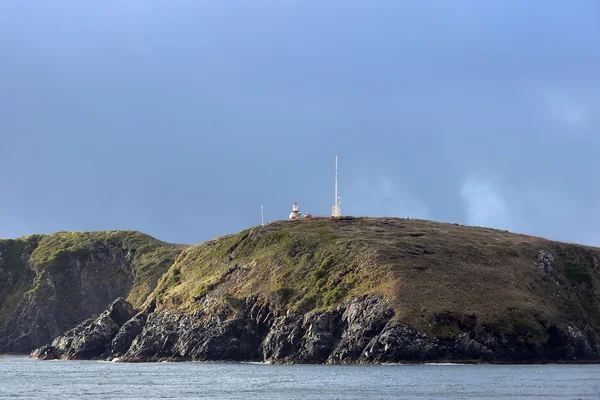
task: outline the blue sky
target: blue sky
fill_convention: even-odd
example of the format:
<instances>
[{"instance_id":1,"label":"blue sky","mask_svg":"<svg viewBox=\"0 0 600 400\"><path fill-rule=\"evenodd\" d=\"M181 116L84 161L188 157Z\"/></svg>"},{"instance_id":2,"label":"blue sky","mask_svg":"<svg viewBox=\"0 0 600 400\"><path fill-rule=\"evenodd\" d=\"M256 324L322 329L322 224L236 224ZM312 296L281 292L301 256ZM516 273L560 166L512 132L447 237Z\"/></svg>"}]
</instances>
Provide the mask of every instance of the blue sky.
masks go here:
<instances>
[{"instance_id":1,"label":"blue sky","mask_svg":"<svg viewBox=\"0 0 600 400\"><path fill-rule=\"evenodd\" d=\"M333 161L338 155L343 215L403 216L494 227L553 239L599 245L600 189L596 180L600 166L600 4L596 1L502 1L498 0L362 1L244 1L104 0L44 2L27 0L0 3L0 238L65 230L136 229L171 242L195 243L259 224L261 203L267 220L286 218L295 200L302 211L328 215L333 202Z\"/></svg>"}]
</instances>

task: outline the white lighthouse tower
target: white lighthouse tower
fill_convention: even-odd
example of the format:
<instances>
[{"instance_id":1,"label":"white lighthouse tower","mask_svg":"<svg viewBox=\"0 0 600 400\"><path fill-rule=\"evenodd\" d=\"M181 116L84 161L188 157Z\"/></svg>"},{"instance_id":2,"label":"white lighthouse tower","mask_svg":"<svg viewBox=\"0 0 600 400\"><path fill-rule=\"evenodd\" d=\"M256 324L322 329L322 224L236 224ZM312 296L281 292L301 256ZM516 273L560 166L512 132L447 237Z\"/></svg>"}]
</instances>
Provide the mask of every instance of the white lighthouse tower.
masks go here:
<instances>
[{"instance_id":1,"label":"white lighthouse tower","mask_svg":"<svg viewBox=\"0 0 600 400\"><path fill-rule=\"evenodd\" d=\"M292 212L290 213L289 218L291 220L297 219L298 217L299 210L298 203L295 201L293 204Z\"/></svg>"},{"instance_id":2,"label":"white lighthouse tower","mask_svg":"<svg viewBox=\"0 0 600 400\"><path fill-rule=\"evenodd\" d=\"M334 205L332 208L332 217L337 217L341 216L340 198L338 196L338 168L337 155L335 158L335 196Z\"/></svg>"}]
</instances>

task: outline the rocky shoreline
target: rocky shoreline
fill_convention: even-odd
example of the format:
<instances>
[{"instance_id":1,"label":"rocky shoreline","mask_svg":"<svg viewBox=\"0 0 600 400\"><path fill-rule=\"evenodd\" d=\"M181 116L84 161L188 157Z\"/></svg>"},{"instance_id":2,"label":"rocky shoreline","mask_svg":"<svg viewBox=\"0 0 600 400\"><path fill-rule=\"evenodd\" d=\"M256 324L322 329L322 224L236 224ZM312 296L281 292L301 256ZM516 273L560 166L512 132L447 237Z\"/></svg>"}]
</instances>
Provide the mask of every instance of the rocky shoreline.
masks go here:
<instances>
[{"instance_id":1,"label":"rocky shoreline","mask_svg":"<svg viewBox=\"0 0 600 400\"><path fill-rule=\"evenodd\" d=\"M582 330L571 326L548 326L543 337L536 337L526 331L511 334L490 330L475 329L475 320L470 324L459 324L461 331L453 337L434 337L395 320L393 310L383 298L372 294L352 298L333 309L303 313L293 310L273 310L268 303L255 298L246 298L236 306L204 307L190 313L167 309L157 310L153 303L136 313L130 304L121 298L117 299L97 319L89 319L58 337L50 344L38 348L29 355L39 359L100 359L123 362L181 361L245 361L284 364L306 363L315 364L340 364L357 363L364 364L441 362L464 363L596 363L600 361L600 339L590 327Z\"/></svg>"}]
</instances>

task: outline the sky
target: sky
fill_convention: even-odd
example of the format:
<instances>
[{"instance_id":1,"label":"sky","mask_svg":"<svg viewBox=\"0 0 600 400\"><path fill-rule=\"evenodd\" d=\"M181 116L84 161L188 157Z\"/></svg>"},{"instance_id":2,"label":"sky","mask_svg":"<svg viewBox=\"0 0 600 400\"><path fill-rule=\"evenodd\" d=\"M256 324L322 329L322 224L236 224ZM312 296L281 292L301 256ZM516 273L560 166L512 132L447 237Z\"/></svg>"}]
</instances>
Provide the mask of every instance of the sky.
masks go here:
<instances>
[{"instance_id":1,"label":"sky","mask_svg":"<svg viewBox=\"0 0 600 400\"><path fill-rule=\"evenodd\" d=\"M58 0L50 2L25 0L0 3L0 237L17 237L34 233L120 229L136 229L168 242L192 244L261 224L261 204L266 222L287 217L295 200L303 212L329 216L334 200L334 159L338 155L341 207L343 215L408 217L495 228L564 241L600 246L600 135L600 2L593 0L436 0L420 1L214 0Z\"/></svg>"}]
</instances>

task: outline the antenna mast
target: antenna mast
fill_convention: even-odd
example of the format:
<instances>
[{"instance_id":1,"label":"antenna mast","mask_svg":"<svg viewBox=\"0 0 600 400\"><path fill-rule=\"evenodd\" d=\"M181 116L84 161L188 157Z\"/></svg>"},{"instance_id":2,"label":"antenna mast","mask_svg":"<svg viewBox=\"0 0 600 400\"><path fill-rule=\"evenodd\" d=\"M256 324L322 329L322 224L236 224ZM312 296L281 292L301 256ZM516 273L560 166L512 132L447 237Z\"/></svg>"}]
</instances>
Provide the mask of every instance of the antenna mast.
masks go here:
<instances>
[{"instance_id":1,"label":"antenna mast","mask_svg":"<svg viewBox=\"0 0 600 400\"><path fill-rule=\"evenodd\" d=\"M337 155L335 158L335 195L334 204L337 205L338 205L338 166Z\"/></svg>"},{"instance_id":2,"label":"antenna mast","mask_svg":"<svg viewBox=\"0 0 600 400\"><path fill-rule=\"evenodd\" d=\"M261 225L264 225L264 217L263 206L261 203Z\"/></svg>"},{"instance_id":3,"label":"antenna mast","mask_svg":"<svg viewBox=\"0 0 600 400\"><path fill-rule=\"evenodd\" d=\"M332 217L337 217L341 216L341 211L339 199L338 194L338 164L337 155L335 158L335 196L334 205L332 208Z\"/></svg>"}]
</instances>

